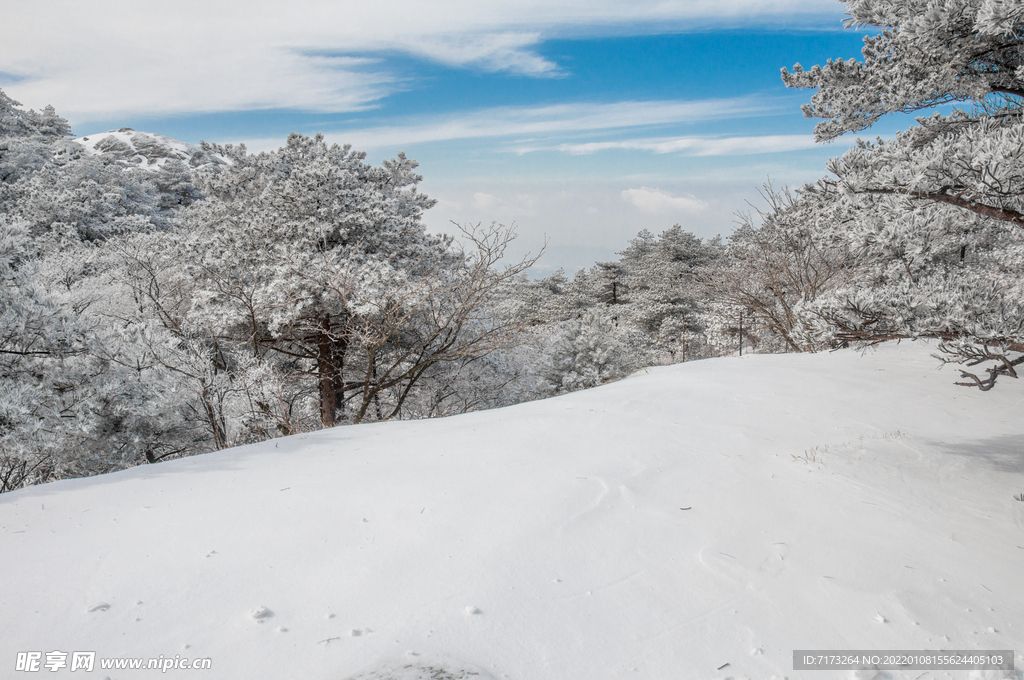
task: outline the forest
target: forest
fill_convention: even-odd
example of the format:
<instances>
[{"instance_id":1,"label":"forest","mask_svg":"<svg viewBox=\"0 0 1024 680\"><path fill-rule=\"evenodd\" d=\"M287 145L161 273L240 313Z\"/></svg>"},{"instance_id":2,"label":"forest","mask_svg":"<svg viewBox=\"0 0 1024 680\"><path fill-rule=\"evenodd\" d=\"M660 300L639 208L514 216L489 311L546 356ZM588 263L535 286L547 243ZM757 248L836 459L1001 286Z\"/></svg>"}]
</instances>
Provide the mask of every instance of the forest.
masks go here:
<instances>
[{"instance_id":1,"label":"forest","mask_svg":"<svg viewBox=\"0 0 1024 680\"><path fill-rule=\"evenodd\" d=\"M58 479L86 476L339 425L438 417L538 399L611 382L642 368L742 352L812 352L900 339L937 339L937 362L957 365L950 379L968 388L989 391L1024 362L1024 6L1011 2L952 0L941 5L847 0L848 27L871 28L860 59L782 70L785 86L815 90L803 115L819 120L814 133L820 142L866 130L887 114L920 114L915 123L891 139L861 140L828 164L821 180L795 188L764 186L759 204L726 240L698 238L675 224L641 232L611 260L573 274L530 279L529 270L541 253L513 262L505 254L516 233L505 225L452 225L451 236L427 232L422 217L435 201L418 190L417 163L402 154L375 167L358 151L294 132L277 151L252 154L243 146L204 143L181 153L127 127L84 147L55 109L28 110L0 92L0 493Z\"/></svg>"}]
</instances>

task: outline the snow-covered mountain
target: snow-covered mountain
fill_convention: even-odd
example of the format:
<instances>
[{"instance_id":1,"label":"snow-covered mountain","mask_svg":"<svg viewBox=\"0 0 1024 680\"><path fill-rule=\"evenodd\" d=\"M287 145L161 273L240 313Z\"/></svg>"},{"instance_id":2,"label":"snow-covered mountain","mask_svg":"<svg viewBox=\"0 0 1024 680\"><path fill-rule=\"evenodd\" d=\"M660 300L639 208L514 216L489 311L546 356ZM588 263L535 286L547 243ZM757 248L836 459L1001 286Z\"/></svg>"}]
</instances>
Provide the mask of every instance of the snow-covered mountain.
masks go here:
<instances>
[{"instance_id":1,"label":"snow-covered mountain","mask_svg":"<svg viewBox=\"0 0 1024 680\"><path fill-rule=\"evenodd\" d=\"M158 169L171 159L179 160L193 167L209 164L227 164L229 160L217 154L208 154L200 146L184 142L163 135L137 131L127 127L116 130L81 137L72 140L84 146L88 155L109 155L127 163L148 169Z\"/></svg>"},{"instance_id":2,"label":"snow-covered mountain","mask_svg":"<svg viewBox=\"0 0 1024 680\"><path fill-rule=\"evenodd\" d=\"M95 652L95 678L156 678L153 670L102 670L101 661L210 659L211 669L193 673L172 667L159 677L417 680L612 680L1010 678L1024 678L1018 671L793 671L793 650L1016 650L1017 667L1024 665L1024 505L1013 496L1024 493L1024 384L1006 380L989 393L957 387L949 371L939 371L929 347L905 342L875 351L730 357L656 368L600 388L502 409L442 419L342 427L102 476L47 484L0 496L0 664L6 677L36 677L13 671L18 653ZM67 667L36 675L79 678Z\"/></svg>"}]
</instances>

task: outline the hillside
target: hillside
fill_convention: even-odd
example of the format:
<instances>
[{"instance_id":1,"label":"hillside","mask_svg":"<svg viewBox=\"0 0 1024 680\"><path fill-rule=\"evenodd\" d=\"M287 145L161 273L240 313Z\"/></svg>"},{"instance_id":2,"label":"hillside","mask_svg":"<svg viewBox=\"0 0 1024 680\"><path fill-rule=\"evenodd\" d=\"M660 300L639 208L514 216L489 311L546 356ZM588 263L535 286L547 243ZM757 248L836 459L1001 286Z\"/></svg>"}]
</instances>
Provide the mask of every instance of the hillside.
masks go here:
<instances>
[{"instance_id":1,"label":"hillside","mask_svg":"<svg viewBox=\"0 0 1024 680\"><path fill-rule=\"evenodd\" d=\"M77 138L74 141L82 145L88 155L107 155L129 164L145 169L157 170L170 160L176 160L192 166L211 164L227 164L229 160L219 155L206 153L200 146L184 142L162 135L138 131L127 127Z\"/></svg>"},{"instance_id":2,"label":"hillside","mask_svg":"<svg viewBox=\"0 0 1024 680\"><path fill-rule=\"evenodd\" d=\"M12 668L18 651L96 651L97 678L155 678L154 671L100 670L99 658L210 658L210 671L168 670L164 677L361 679L706 680L717 678L873 678L874 672L793 671L793 649L1015 649L1017 668L1024 667L1024 506L1013 497L1024 492L1024 385L1005 378L990 394L955 386L952 369L940 370L928 347L904 342L864 354L851 350L811 355L760 355L714 359L649 370L604 387L519 406L444 419L336 428L94 478L52 483L0 496L0 660ZM1024 677L1020 672L890 672L881 678ZM82 675L42 670L45 678Z\"/></svg>"}]
</instances>

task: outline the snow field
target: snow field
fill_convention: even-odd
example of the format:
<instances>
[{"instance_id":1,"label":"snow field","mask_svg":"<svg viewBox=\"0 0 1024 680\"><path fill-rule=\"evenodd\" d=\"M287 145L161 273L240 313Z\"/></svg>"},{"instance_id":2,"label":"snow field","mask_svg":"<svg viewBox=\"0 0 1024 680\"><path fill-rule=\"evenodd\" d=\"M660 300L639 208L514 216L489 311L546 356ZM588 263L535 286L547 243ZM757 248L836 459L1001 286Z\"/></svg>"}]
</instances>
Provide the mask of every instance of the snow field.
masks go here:
<instances>
[{"instance_id":1,"label":"snow field","mask_svg":"<svg viewBox=\"0 0 1024 680\"><path fill-rule=\"evenodd\" d=\"M988 394L954 386L955 372L938 369L929 347L905 342L870 352L730 357L652 369L600 388L507 408L444 419L342 427L88 479L59 482L0 496L0 630L0 668L13 668L17 651L95 650L98 657L210 657L214 666L203 677L396 680L483 678L522 680L841 678L1021 678L1021 673L792 671L793 649L1014 649L1024 655L1024 504L1012 497L1024 491L1024 386L1006 379ZM111 679L153 677L145 671L111 671Z\"/></svg>"}]
</instances>

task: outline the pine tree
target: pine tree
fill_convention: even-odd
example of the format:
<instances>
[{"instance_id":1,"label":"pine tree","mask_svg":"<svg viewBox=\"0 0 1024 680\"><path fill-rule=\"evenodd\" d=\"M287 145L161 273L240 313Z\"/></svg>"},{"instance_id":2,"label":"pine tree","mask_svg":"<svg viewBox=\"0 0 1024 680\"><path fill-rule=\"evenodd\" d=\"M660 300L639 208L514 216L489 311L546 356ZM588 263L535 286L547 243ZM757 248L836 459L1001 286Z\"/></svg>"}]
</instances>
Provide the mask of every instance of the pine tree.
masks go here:
<instances>
[{"instance_id":1,"label":"pine tree","mask_svg":"<svg viewBox=\"0 0 1024 680\"><path fill-rule=\"evenodd\" d=\"M950 360L975 366L990 361L985 379L963 370L964 384L990 389L999 375L1016 375L1014 367L1024 362L1024 299L1020 283L1024 269L1020 254L1020 229L1024 228L1024 177L1020 152L1024 138L1024 13L1018 3L995 0L912 1L848 0L849 25L881 28L881 33L866 37L862 61L829 61L825 66L782 72L787 86L818 88L804 114L824 119L814 130L821 141L868 127L888 113L924 110L941 104L968 103L951 114L918 118L918 125L888 141L862 142L827 167L834 175L802 189L799 203L839 206L843 215L830 222L808 221L820 243L843 238L862 266L859 284L836 288L805 309L806 326L820 342L916 337L940 337Z\"/></svg>"}]
</instances>

